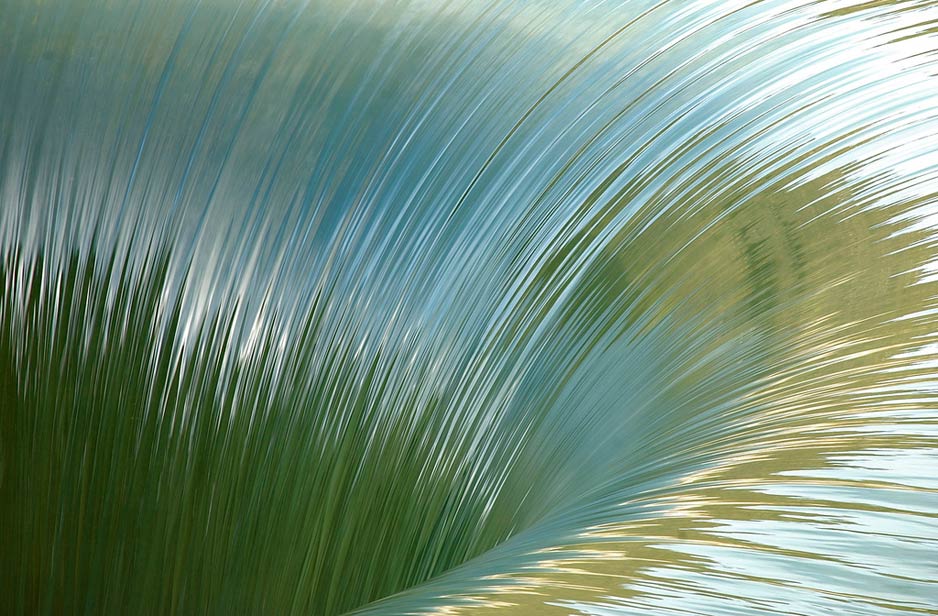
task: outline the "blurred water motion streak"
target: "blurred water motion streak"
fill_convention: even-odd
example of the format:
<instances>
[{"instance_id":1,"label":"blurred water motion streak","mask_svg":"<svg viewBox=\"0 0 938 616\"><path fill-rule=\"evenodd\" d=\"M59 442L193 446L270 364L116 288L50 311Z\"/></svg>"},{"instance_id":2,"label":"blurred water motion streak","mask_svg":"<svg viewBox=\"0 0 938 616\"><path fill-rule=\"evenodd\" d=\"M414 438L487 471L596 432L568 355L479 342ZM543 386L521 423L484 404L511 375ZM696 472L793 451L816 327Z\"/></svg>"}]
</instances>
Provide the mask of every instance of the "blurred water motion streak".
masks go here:
<instances>
[{"instance_id":1,"label":"blurred water motion streak","mask_svg":"<svg viewBox=\"0 0 938 616\"><path fill-rule=\"evenodd\" d=\"M0 606L3 613L432 614L920 614L938 611L938 135L938 5L930 1L540 1L0 0L0 553Z\"/></svg>"}]
</instances>

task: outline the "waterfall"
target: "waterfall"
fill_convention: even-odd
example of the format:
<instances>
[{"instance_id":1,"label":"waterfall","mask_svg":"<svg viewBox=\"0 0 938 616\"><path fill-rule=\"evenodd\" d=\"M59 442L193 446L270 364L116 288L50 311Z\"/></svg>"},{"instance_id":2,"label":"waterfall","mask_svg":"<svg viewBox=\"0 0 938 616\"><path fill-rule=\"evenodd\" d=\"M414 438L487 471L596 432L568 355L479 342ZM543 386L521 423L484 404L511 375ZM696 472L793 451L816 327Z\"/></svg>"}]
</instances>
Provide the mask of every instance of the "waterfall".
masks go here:
<instances>
[{"instance_id":1,"label":"waterfall","mask_svg":"<svg viewBox=\"0 0 938 616\"><path fill-rule=\"evenodd\" d=\"M512 615L923 614L938 606L938 7L932 0L452 0L0 0L0 608L9 614L499 614Z\"/></svg>"}]
</instances>

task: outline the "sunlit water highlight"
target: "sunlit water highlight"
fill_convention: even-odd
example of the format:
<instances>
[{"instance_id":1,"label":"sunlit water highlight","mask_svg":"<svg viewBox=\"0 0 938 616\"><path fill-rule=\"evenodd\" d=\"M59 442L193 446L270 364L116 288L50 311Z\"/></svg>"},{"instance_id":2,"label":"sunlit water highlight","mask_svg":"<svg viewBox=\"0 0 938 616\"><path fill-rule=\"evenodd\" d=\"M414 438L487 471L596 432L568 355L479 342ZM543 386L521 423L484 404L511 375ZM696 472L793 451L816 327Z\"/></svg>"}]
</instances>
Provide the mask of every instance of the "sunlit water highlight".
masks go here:
<instances>
[{"instance_id":1,"label":"sunlit water highlight","mask_svg":"<svg viewBox=\"0 0 938 616\"><path fill-rule=\"evenodd\" d=\"M0 611L7 613L233 614L861 614L938 613L938 8L933 1L497 2L234 0L0 0Z\"/></svg>"}]
</instances>

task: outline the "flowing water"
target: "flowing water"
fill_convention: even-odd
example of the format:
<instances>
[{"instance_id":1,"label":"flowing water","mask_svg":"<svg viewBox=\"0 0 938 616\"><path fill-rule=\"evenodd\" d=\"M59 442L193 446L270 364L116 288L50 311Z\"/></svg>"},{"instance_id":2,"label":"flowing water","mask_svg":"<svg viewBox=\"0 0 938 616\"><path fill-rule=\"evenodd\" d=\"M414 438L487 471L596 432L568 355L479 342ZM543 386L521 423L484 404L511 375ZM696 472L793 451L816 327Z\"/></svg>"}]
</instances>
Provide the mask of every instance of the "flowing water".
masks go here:
<instances>
[{"instance_id":1,"label":"flowing water","mask_svg":"<svg viewBox=\"0 0 938 616\"><path fill-rule=\"evenodd\" d=\"M938 7L933 0L626 1L0 0L0 612L15 614L344 614L937 614L938 606Z\"/></svg>"}]
</instances>

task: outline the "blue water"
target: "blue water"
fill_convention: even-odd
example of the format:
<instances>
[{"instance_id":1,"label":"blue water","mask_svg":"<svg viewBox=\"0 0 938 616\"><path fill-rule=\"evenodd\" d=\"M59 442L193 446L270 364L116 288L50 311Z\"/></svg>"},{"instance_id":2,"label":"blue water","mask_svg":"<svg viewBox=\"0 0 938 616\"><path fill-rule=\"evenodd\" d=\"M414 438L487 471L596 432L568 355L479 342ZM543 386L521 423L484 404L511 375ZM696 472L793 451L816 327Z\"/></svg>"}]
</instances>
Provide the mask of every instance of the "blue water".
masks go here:
<instances>
[{"instance_id":1,"label":"blue water","mask_svg":"<svg viewBox=\"0 0 938 616\"><path fill-rule=\"evenodd\" d=\"M761 2L146 0L0 0L0 418L1 587L11 613L595 614L938 614L938 43L934 2L766 1Z\"/></svg>"}]
</instances>

